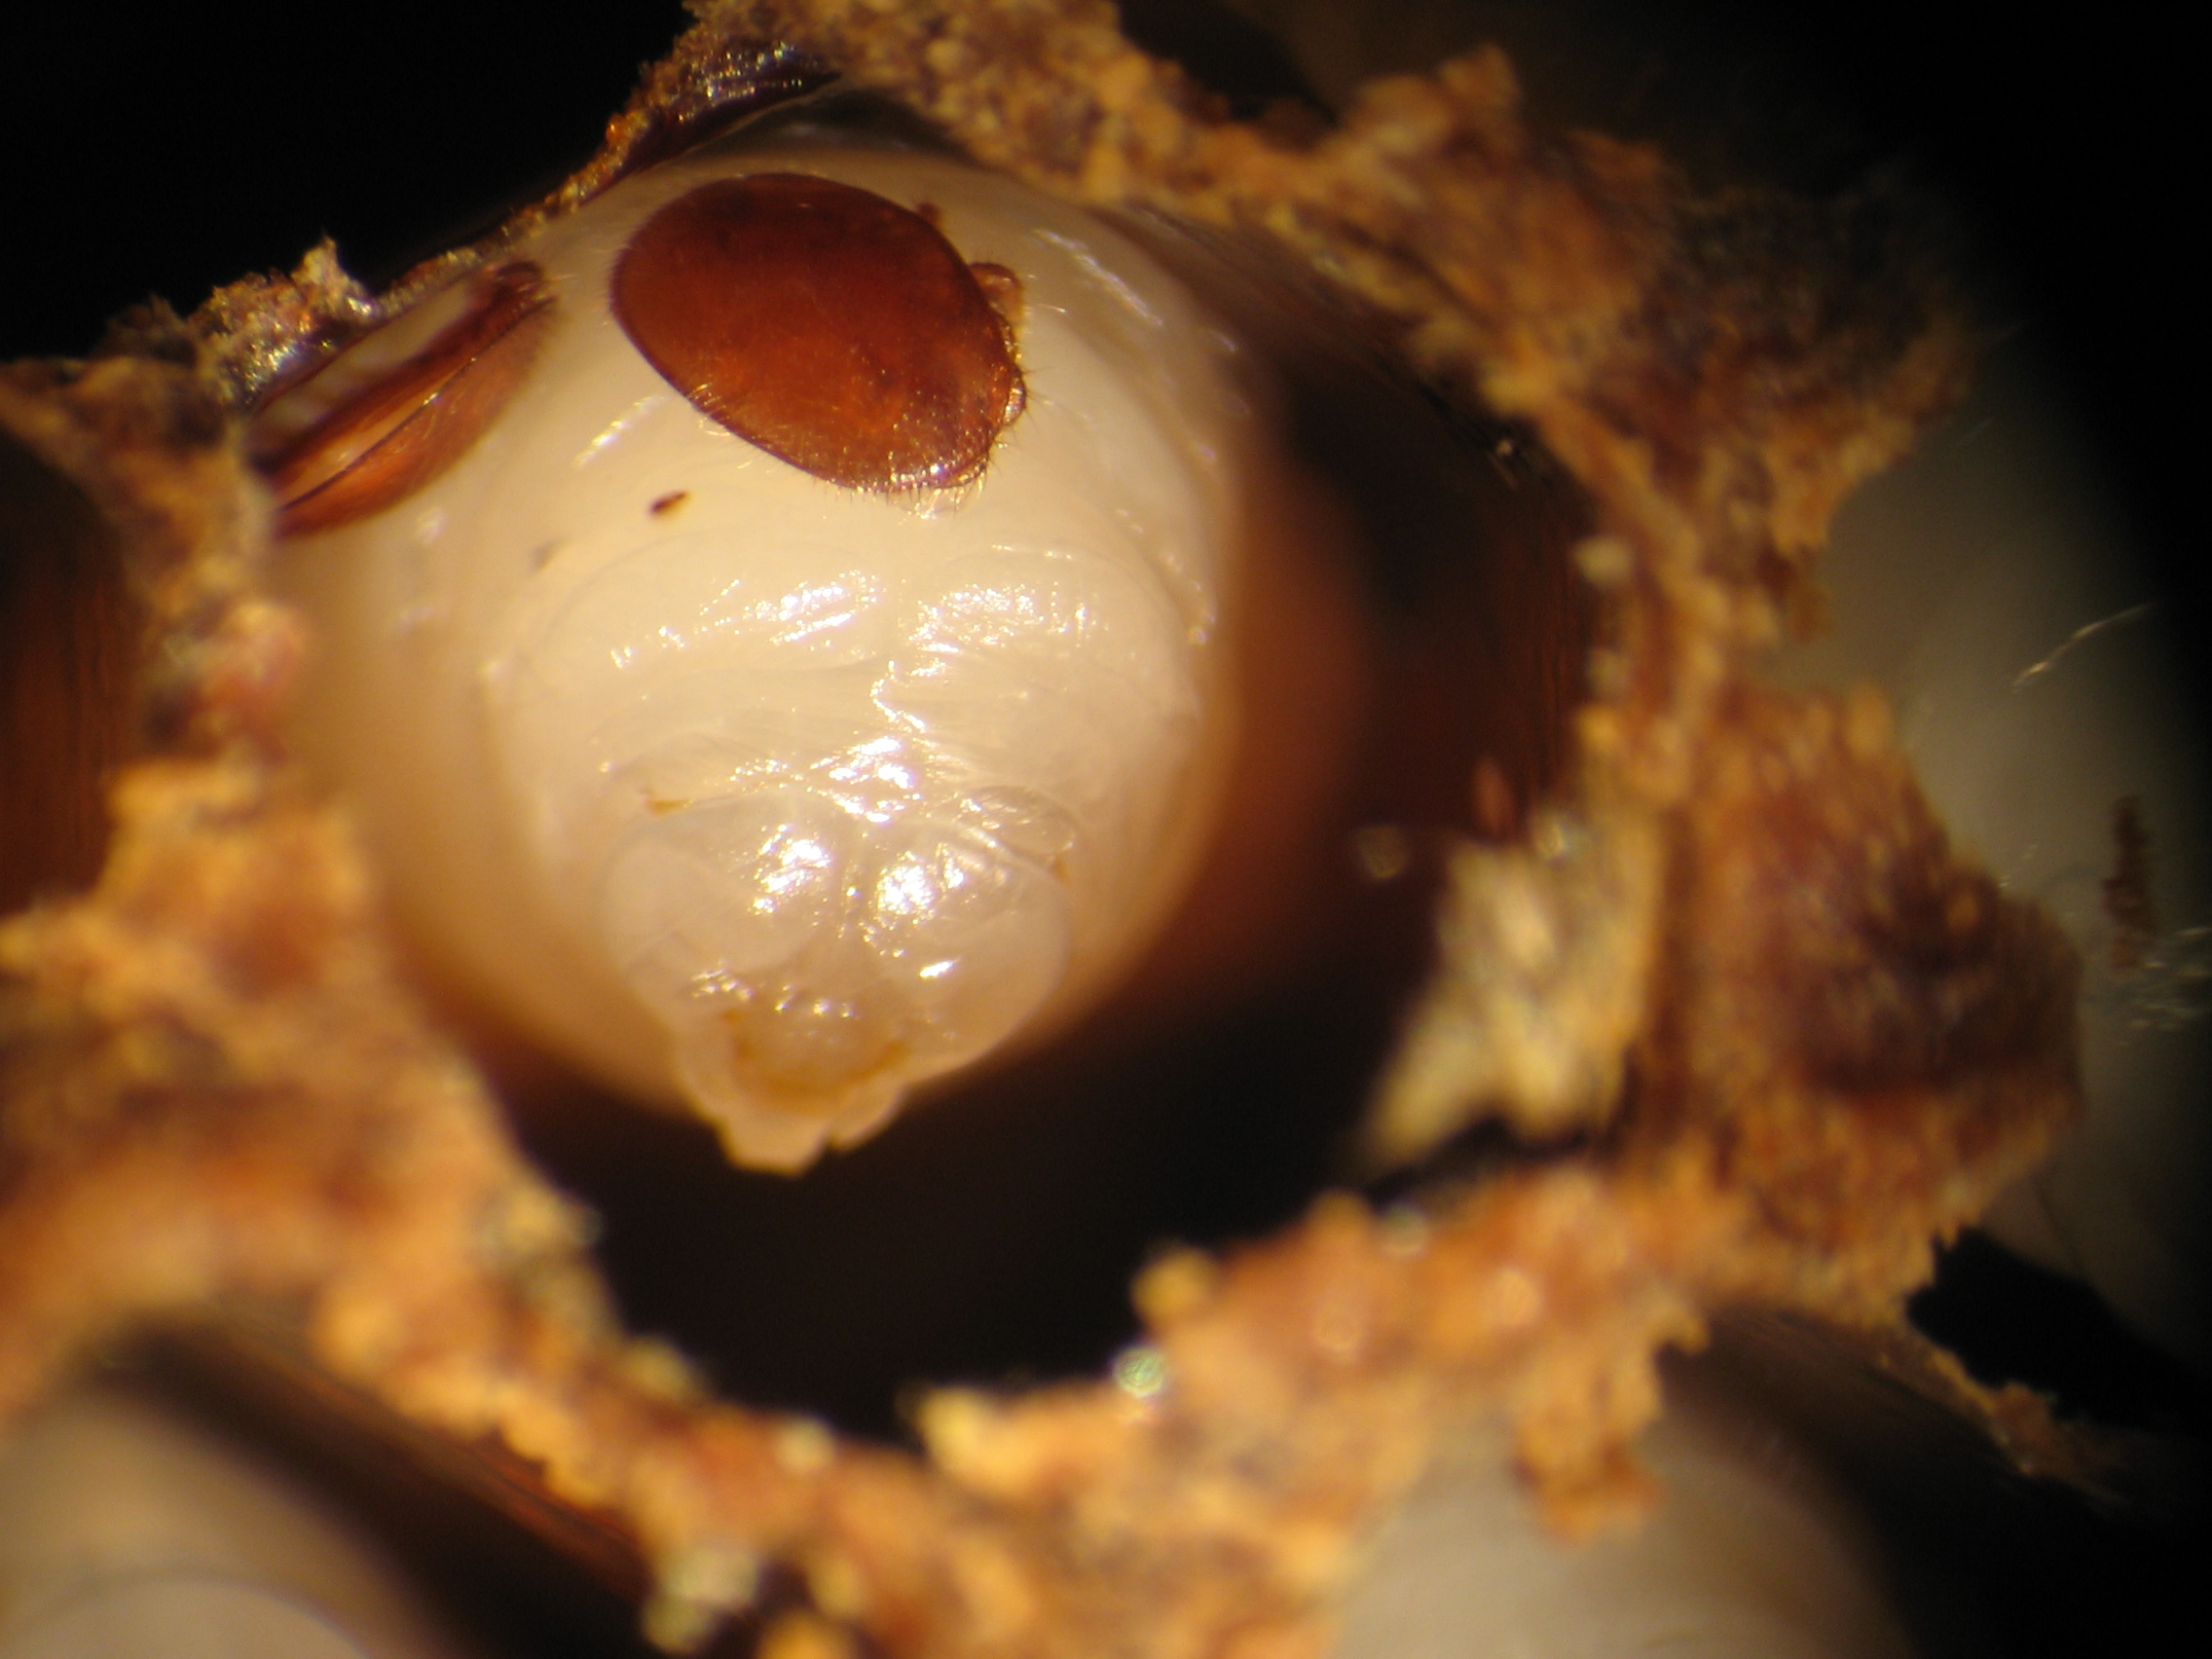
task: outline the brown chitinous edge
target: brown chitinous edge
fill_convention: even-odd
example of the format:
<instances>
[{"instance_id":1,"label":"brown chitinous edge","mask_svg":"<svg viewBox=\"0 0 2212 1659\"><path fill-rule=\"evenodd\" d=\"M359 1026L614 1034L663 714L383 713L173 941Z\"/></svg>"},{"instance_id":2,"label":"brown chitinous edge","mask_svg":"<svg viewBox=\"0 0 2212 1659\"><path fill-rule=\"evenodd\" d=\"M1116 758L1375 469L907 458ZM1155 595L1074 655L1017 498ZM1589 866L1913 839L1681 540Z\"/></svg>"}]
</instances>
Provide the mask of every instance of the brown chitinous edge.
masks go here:
<instances>
[{"instance_id":1,"label":"brown chitinous edge","mask_svg":"<svg viewBox=\"0 0 2212 1659\"><path fill-rule=\"evenodd\" d=\"M552 318L554 300L537 266L514 261L477 275L464 313L412 356L270 453L254 457L277 503L276 534L282 537L331 528L380 512L428 484L466 454L521 387Z\"/></svg>"},{"instance_id":2,"label":"brown chitinous edge","mask_svg":"<svg viewBox=\"0 0 2212 1659\"><path fill-rule=\"evenodd\" d=\"M1657 1410L1656 1350L1697 1341L1714 1309L1763 1306L1885 1327L1947 1234L2039 1154L2076 1106L2071 959L2052 927L1948 850L1874 705L1759 689L1750 666L1779 633L1831 507L1955 395L1963 335L1905 250L1884 248L1878 205L1699 201L1648 151L1530 134L1494 54L1373 88L1326 136L1295 148L1215 117L1186 81L1124 44L1106 6L1006 1L881 11L823 3L711 5L569 195L578 201L712 109L710 64L821 64L903 99L985 161L1093 203L1131 203L1275 238L1403 326L1408 356L1441 386L1530 423L1592 492L1602 531L1581 555L1608 616L1573 784L1518 847L1468 850L1453 885L1446 968L1410 1048L1445 1051L1535 1008L1553 1026L1523 1061L1432 1091L1411 1150L1477 1115L1582 1133L1587 1151L1386 1209L1335 1194L1280 1237L1220 1258L1174 1255L1138 1280L1148 1378L1003 1396L945 1390L920 1407L926 1459L834 1441L816 1426L710 1400L678 1360L616 1325L573 1212L520 1157L481 1081L419 1014L376 928L361 856L344 821L302 790L275 742L290 635L252 582L268 512L226 420L351 302L342 281L228 291L186 331L156 317L100 362L0 378L0 424L94 506L147 627L157 756L119 773L107 861L92 891L0 923L0 1412L23 1406L105 1333L240 1294L289 1309L315 1363L376 1402L455 1439L502 1441L565 1502L619 1518L655 1575L647 1629L671 1644L698 1641L780 1564L821 1638L897 1656L1068 1651L1317 1654L1354 1539L1403 1493L1455 1425L1499 1411L1556 1521L1587 1529L1640 1496L1630 1442ZM1821 952L1762 955L1769 905L1800 885L1820 895ZM1508 903L1551 925L1556 950L1484 956Z\"/></svg>"}]
</instances>

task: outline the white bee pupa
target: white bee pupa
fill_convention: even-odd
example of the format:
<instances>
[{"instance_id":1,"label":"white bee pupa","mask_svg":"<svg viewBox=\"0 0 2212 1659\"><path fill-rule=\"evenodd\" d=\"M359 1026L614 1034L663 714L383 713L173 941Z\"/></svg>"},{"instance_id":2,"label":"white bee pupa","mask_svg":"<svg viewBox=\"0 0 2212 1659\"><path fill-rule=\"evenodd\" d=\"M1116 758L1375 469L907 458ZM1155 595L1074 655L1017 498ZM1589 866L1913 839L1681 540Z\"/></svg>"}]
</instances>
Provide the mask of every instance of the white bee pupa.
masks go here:
<instances>
[{"instance_id":1,"label":"white bee pupa","mask_svg":"<svg viewBox=\"0 0 2212 1659\"><path fill-rule=\"evenodd\" d=\"M1249 438L1227 338L1145 253L1094 218L940 155L786 139L776 148L716 147L636 178L504 251L498 267L419 307L271 408L261 428L285 516L277 580L308 611L321 642L298 741L357 810L406 932L447 979L576 1067L632 1096L688 1100L746 1163L793 1169L878 1127L909 1088L1069 1016L1109 984L1176 901L1212 812L1214 763L1229 726L1221 644L1235 576ZM788 341L759 308L813 308L809 284L762 300L743 279L715 286L682 263L703 240L741 265L763 236L867 194L897 233L987 301L964 323L981 355L1005 352L953 439L885 417L886 437L824 457L803 427L841 426L772 382L810 374L843 327L833 291ZM793 356L719 403L693 364L727 290L745 350Z\"/></svg>"}]
</instances>

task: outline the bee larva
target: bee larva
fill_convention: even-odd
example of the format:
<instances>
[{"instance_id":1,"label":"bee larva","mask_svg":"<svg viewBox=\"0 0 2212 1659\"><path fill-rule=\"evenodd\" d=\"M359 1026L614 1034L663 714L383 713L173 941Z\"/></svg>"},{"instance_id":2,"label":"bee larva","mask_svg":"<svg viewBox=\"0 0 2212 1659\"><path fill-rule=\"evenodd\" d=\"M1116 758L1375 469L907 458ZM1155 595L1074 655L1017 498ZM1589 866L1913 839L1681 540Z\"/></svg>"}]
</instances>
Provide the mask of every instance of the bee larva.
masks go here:
<instances>
[{"instance_id":1,"label":"bee larva","mask_svg":"<svg viewBox=\"0 0 2212 1659\"><path fill-rule=\"evenodd\" d=\"M1221 663L1256 455L1224 335L1154 261L1100 221L942 156L786 139L777 148L713 148L627 182L387 326L266 410L256 435L287 533L276 576L323 636L300 742L354 801L417 946L449 977L574 1065L634 1096L688 1098L744 1162L793 1169L879 1126L911 1085L962 1065L1096 997L1174 902L1204 830L1229 722Z\"/></svg>"}]
</instances>

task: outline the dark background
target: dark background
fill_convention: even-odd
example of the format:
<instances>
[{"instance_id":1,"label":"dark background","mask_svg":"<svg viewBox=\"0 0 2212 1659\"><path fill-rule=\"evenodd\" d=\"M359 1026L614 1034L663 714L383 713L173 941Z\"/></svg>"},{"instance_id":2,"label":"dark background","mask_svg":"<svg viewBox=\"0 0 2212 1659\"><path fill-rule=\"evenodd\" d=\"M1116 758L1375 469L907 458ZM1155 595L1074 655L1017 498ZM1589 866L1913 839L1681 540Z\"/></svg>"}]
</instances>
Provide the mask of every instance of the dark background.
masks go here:
<instances>
[{"instance_id":1,"label":"dark background","mask_svg":"<svg viewBox=\"0 0 2212 1659\"><path fill-rule=\"evenodd\" d=\"M463 233L590 154L602 123L684 21L674 0L490 7L464 0L392 0L368 10L237 0L210 7L16 6L0 35L0 358L83 351L111 313L155 292L189 310L213 286L254 268L287 268L319 234L335 236L350 267L373 280ZM1557 61L1609 64L1614 108L1578 111L1633 131L1669 101L1780 169L1815 179L1900 154L1950 191L2013 291L2005 314L2047 346L2102 448L2140 530L2194 600L2204 598L2200 535L2184 494L2198 467L2197 383L2205 361L2202 261L2185 242L2202 215L2204 148L2180 9L2128 0L2082 9L2055 30L1996 0L1857 0L1850 6L1779 7L1768 1L1496 0L1504 34L1550 38ZM1543 53L1521 47L1531 84L1544 81ZM1191 6L1139 1L1138 12L1188 16Z\"/></svg>"}]
</instances>

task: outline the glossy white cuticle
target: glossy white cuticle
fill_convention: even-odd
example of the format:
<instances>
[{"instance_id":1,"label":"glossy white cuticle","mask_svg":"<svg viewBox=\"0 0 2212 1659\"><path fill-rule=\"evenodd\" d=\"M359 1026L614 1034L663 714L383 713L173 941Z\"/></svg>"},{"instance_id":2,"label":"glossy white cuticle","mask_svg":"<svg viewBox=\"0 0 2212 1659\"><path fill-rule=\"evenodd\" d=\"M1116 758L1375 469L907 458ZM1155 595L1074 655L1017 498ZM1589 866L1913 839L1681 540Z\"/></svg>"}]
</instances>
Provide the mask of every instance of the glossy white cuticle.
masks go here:
<instances>
[{"instance_id":1,"label":"glossy white cuticle","mask_svg":"<svg viewBox=\"0 0 2212 1659\"><path fill-rule=\"evenodd\" d=\"M937 156L790 141L774 149L718 148L635 179L502 254L542 268L558 313L521 389L488 433L435 483L377 517L285 544L278 573L325 637L301 734L358 804L409 929L453 979L585 1070L636 1095L689 1097L743 1161L792 1168L876 1126L911 1084L967 1063L1095 996L1169 907L1210 810L1209 763L1226 722L1220 634L1233 595L1247 436L1219 332L1146 256L1103 225L1000 178ZM759 450L696 410L636 351L607 306L611 262L645 217L705 180L737 171L815 171L936 212L962 257L1011 267L1023 284L1015 347L1028 396L977 483L934 495L885 496L826 483Z\"/></svg>"}]
</instances>

